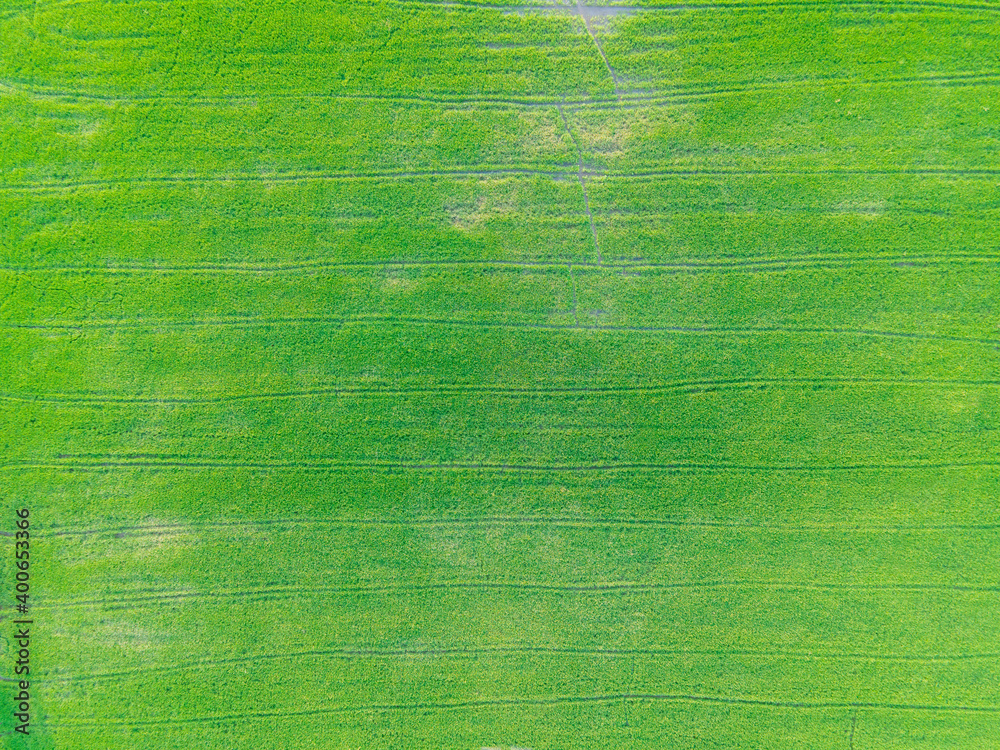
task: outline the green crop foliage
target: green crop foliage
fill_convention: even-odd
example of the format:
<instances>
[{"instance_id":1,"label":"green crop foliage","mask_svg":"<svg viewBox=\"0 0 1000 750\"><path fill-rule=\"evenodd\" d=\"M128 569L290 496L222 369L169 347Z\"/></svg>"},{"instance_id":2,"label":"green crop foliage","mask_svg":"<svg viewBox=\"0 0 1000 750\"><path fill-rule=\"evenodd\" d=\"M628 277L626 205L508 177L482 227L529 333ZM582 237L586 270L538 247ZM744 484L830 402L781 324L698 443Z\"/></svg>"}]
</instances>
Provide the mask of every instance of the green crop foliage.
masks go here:
<instances>
[{"instance_id":1,"label":"green crop foliage","mask_svg":"<svg viewBox=\"0 0 1000 750\"><path fill-rule=\"evenodd\" d=\"M15 734L14 539L0 535L5 618L0 633L0 747L52 750L235 748L345 750L661 750L665 748L979 750L999 736L1000 402L999 11L986 3L904 2L612 3L606 6L499 1L335 0L7 0L0 9L0 464L7 536L21 507L31 509L31 735Z\"/></svg>"}]
</instances>

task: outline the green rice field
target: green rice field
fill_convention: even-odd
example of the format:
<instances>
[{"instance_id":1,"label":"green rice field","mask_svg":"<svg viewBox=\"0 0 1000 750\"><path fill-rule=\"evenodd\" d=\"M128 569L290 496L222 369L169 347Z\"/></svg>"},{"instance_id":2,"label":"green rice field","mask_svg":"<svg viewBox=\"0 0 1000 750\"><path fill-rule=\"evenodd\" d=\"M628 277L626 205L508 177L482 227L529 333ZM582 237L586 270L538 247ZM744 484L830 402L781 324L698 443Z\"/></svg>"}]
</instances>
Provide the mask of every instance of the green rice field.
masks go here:
<instances>
[{"instance_id":1,"label":"green rice field","mask_svg":"<svg viewBox=\"0 0 1000 750\"><path fill-rule=\"evenodd\" d=\"M410 0L0 0L0 747L21 750L990 750L1000 739L1000 4L970 0L729 0L601 6ZM30 594L17 589L19 539L30 530ZM19 623L30 617L30 674L19 673Z\"/></svg>"}]
</instances>

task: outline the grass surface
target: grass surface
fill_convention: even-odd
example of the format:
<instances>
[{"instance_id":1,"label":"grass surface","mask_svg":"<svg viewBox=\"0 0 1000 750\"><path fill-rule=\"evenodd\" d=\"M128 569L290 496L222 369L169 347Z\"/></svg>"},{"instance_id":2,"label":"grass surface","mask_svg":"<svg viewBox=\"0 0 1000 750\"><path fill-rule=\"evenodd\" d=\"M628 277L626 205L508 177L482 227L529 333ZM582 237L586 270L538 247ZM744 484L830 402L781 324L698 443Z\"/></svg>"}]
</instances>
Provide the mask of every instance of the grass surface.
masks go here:
<instances>
[{"instance_id":1,"label":"grass surface","mask_svg":"<svg viewBox=\"0 0 1000 750\"><path fill-rule=\"evenodd\" d=\"M9 748L401 748L934 750L995 747L1000 730L1000 335L996 313L1000 252L999 10L985 3L726 2L586 8L475 3L8 0L0 9L0 471L11 530L16 507L32 509L32 736L0 736ZM12 624L0 640L12 675ZM14 692L0 691L7 731Z\"/></svg>"}]
</instances>

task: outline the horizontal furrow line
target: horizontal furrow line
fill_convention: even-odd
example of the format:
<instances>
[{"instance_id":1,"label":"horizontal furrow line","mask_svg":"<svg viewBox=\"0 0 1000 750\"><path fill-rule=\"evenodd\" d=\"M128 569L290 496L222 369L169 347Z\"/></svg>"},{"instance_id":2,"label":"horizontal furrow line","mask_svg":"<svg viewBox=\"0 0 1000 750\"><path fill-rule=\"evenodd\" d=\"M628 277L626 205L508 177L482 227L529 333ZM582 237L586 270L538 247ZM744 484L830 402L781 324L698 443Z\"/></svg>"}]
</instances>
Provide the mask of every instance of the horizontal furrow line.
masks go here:
<instances>
[{"instance_id":1,"label":"horizontal furrow line","mask_svg":"<svg viewBox=\"0 0 1000 750\"><path fill-rule=\"evenodd\" d=\"M1000 706L985 705L935 704L918 704L883 702L799 701L746 697L688 694L620 693L589 696L559 696L555 697L478 699L461 701L384 704L372 704L291 711L271 711L155 719L106 718L102 719L77 719L65 718L57 721L45 716L46 725L54 729L80 728L166 726L202 723L206 724L301 718L359 712L459 710L523 706L544 707L591 703L632 702L742 705L750 707L814 710L846 710L867 709L876 710L957 713L1000 713Z\"/></svg>"},{"instance_id":2,"label":"horizontal furrow line","mask_svg":"<svg viewBox=\"0 0 1000 750\"><path fill-rule=\"evenodd\" d=\"M624 386L495 387L482 385L444 384L407 387L343 385L290 391L194 396L135 396L92 393L54 393L16 394L0 393L0 401L69 406L146 405L212 405L232 402L307 399L328 396L344 398L471 395L508 398L531 397L651 395L663 393L702 393L720 390L749 390L767 388L853 387L883 387L986 388L1000 387L1000 380L904 378L816 377L812 378L776 378L697 380Z\"/></svg>"},{"instance_id":3,"label":"horizontal furrow line","mask_svg":"<svg viewBox=\"0 0 1000 750\"><path fill-rule=\"evenodd\" d=\"M592 529L617 528L651 529L698 528L799 533L803 532L844 533L892 533L958 531L1000 531L1000 522L984 523L900 524L787 524L755 521L620 517L591 518L570 516L482 516L473 517L362 518L289 518L141 525L124 525L104 527L85 527L50 526L38 532L49 538L112 534L120 537L181 534L203 534L209 530L255 530L260 527L315 528L319 527L352 529L368 527L437 527L474 528L486 526L545 526ZM7 536L13 536L13 532L2 532Z\"/></svg>"},{"instance_id":4,"label":"horizontal furrow line","mask_svg":"<svg viewBox=\"0 0 1000 750\"><path fill-rule=\"evenodd\" d=\"M987 74L973 75L958 74L903 77L894 77L878 79L818 77L812 78L749 82L693 84L663 90L659 92L623 92L621 103L612 99L595 99L566 104L569 110L635 110L696 104L719 97L726 97L746 95L762 95L788 89L801 88L811 91L837 87L848 88L872 88L882 86L910 86L923 85L944 88L953 87L994 85L1000 82L1000 74ZM506 107L512 107L517 105L510 103ZM521 106L544 106L537 104ZM876 95L869 91L868 96ZM496 107L505 106L497 103Z\"/></svg>"},{"instance_id":5,"label":"horizontal furrow line","mask_svg":"<svg viewBox=\"0 0 1000 750\"><path fill-rule=\"evenodd\" d=\"M695 177L700 176L717 177L752 177L789 176L798 177L823 176L921 176L995 177L1000 174L1000 168L947 167L941 166L888 168L790 169L735 169L691 166L673 168L630 171L585 171L584 175L588 177L611 179L647 179L665 177Z\"/></svg>"},{"instance_id":6,"label":"horizontal furrow line","mask_svg":"<svg viewBox=\"0 0 1000 750\"><path fill-rule=\"evenodd\" d=\"M841 9L894 12L926 9L996 11L998 6L988 3L952 2L925 0L839 0L835 3L821 0L776 0L772 2L747 0L682 3L667 2L636 5L604 5L600 3L577 5L569 5L551 2L533 4L515 3L480 3L473 0L395 0L398 4L414 6L442 6L477 11L493 9L502 12L561 12L573 15L581 13L580 9L596 15L617 13L678 12L698 12L703 11L793 9L836 11Z\"/></svg>"},{"instance_id":7,"label":"horizontal furrow line","mask_svg":"<svg viewBox=\"0 0 1000 750\"><path fill-rule=\"evenodd\" d=\"M184 185L222 183L261 183L351 180L411 179L447 177L462 178L479 178L521 176L537 176L575 178L578 165L558 165L552 169L540 169L520 167L506 167L479 169L442 169L358 172L316 172L247 174L243 173L204 175L164 175L160 176L56 182L56 181L0 185L0 191L27 192L90 188L106 189L120 187L166 184Z\"/></svg>"},{"instance_id":8,"label":"horizontal furrow line","mask_svg":"<svg viewBox=\"0 0 1000 750\"><path fill-rule=\"evenodd\" d=\"M387 268L464 268L468 267L529 269L534 268L563 271L570 265L575 271L604 273L635 272L678 272L777 271L802 269L846 267L874 264L894 264L904 266L983 264L1000 264L1000 254L954 254L922 255L902 254L857 256L843 255L705 260L686 259L658 262L623 260L606 260L599 264L590 260L525 261L494 259L443 260L395 259L363 261L325 261L319 260L271 264L221 263L181 265L143 264L88 266L78 265L28 266L0 266L0 272L23 274L61 273L115 275L176 274L276 274L308 271L383 270ZM635 220L647 220L649 216L637 215Z\"/></svg>"},{"instance_id":9,"label":"horizontal furrow line","mask_svg":"<svg viewBox=\"0 0 1000 750\"><path fill-rule=\"evenodd\" d=\"M440 7L476 12L493 11L504 13L519 12L562 13L577 15L584 11L594 15L625 13L688 12L738 10L803 9L808 10L838 11L842 9L892 12L928 9L953 10L997 11L997 6L990 3L962 2L949 2L945 0L844 0L834 3L819 0L741 0L702 2L655 2L639 4L569 4L558 2L477 2L473 0L395 0L395 4L430 9ZM51 0L38 9L43 11L83 4L87 4L92 0ZM12 17L33 10L30 5L8 11ZM367 0L364 4L378 6L373 0ZM358 0L354 0L353 5L359 5Z\"/></svg>"},{"instance_id":10,"label":"horizontal furrow line","mask_svg":"<svg viewBox=\"0 0 1000 750\"><path fill-rule=\"evenodd\" d=\"M919 332L883 330L779 326L735 327L711 326L633 326L598 324L563 324L406 317L366 315L352 318L315 316L278 318L224 318L193 320L163 319L96 319L72 321L2 322L0 328L33 331L80 331L92 329L123 330L127 329L158 330L197 328L277 328L291 326L325 326L334 327L375 325L449 327L482 330L497 329L508 330L591 333L620 333L686 335L750 336L778 334L782 335L851 336L869 338L892 338L928 341L964 343L1000 347L1000 339Z\"/></svg>"},{"instance_id":11,"label":"horizontal furrow line","mask_svg":"<svg viewBox=\"0 0 1000 750\"><path fill-rule=\"evenodd\" d=\"M647 179L677 177L729 177L892 176L916 176L995 177L1000 175L1000 168L946 167L928 167L812 169L736 169L694 166L634 171L578 170L578 165L560 165L552 169L504 168L473 170L438 170L391 172L302 173L190 175L168 175L153 177L9 184L0 184L0 192L44 192L92 188L98 189L165 184L192 185L202 184L300 182L317 181L458 178L476 179L498 177L538 176L568 180L580 178L629 179Z\"/></svg>"},{"instance_id":12,"label":"horizontal furrow line","mask_svg":"<svg viewBox=\"0 0 1000 750\"><path fill-rule=\"evenodd\" d=\"M459 95L444 93L398 94L355 92L326 93L314 92L275 92L264 95L270 101L352 101L452 108L509 108L624 109L640 109L647 107L682 105L713 97L765 93L788 88L820 88L841 86L868 87L907 85L960 86L988 85L1000 82L1000 73L980 71L874 78L827 76L732 82L695 81L670 84L657 91L622 92L621 98L599 96L547 98L532 96L507 96ZM261 100L260 91L254 95L206 96L202 94L183 94L130 95L61 89L51 86L8 83L0 84L0 88L38 98L72 101L88 101L113 103L162 104L181 106L235 106L256 104Z\"/></svg>"},{"instance_id":13,"label":"horizontal furrow line","mask_svg":"<svg viewBox=\"0 0 1000 750\"><path fill-rule=\"evenodd\" d=\"M34 605L37 610L55 610L86 607L102 607L108 609L124 609L197 600L286 601L302 597L368 595L401 595L429 592L458 591L499 591L595 595L642 594L687 590L743 589L762 589L794 591L860 592L1000 593L1000 584L918 583L874 584L753 580L719 580L660 583L619 582L561 584L534 582L484 581L399 584L363 584L339 586L278 586L241 590L223 590L212 592L181 591L150 593L152 589L137 590L136 595L96 599L41 600Z\"/></svg>"},{"instance_id":14,"label":"horizontal furrow line","mask_svg":"<svg viewBox=\"0 0 1000 750\"><path fill-rule=\"evenodd\" d=\"M496 656L541 655L607 658L668 656L778 659L916 663L946 663L1000 659L1000 653L993 652L962 654L889 654L845 652L776 651L772 650L645 648L593 648L513 645L507 646L384 649L366 648L342 648L255 654L251 656L200 660L185 663L105 672L84 673L62 672L43 674L40 682L77 682L140 677L147 675L211 669L237 664L255 664L268 661L319 658L345 659L412 658L472 658Z\"/></svg>"},{"instance_id":15,"label":"horizontal furrow line","mask_svg":"<svg viewBox=\"0 0 1000 750\"><path fill-rule=\"evenodd\" d=\"M555 2L548 2L544 1L532 3L518 2L478 2L474 0L393 0L393 4L408 6L432 8L441 7L468 10L529 11L544 11L563 10L576 14L576 6L568 6ZM43 10L93 4L94 0L48 0L38 9ZM351 0L350 6L367 5L381 7L384 2L377 2L373 0ZM149 2L157 2L161 4L171 4L173 0L145 0ZM348 4L329 1L322 4L334 6Z\"/></svg>"},{"instance_id":16,"label":"horizontal furrow line","mask_svg":"<svg viewBox=\"0 0 1000 750\"><path fill-rule=\"evenodd\" d=\"M974 468L991 468L1000 466L1000 460L978 460L959 462L937 462L927 461L877 464L803 465L678 462L674 463L618 463L566 465L548 464L520 464L477 462L428 463L396 461L341 461L327 460L299 461L245 462L207 457L143 457L111 456L100 458L59 455L56 459L0 461L0 469L15 470L48 470L78 472L107 472L115 470L228 470L317 472L321 473L359 471L382 472L436 472L551 473L583 474L616 472L717 473L814 473L856 471L897 471L964 470Z\"/></svg>"}]
</instances>

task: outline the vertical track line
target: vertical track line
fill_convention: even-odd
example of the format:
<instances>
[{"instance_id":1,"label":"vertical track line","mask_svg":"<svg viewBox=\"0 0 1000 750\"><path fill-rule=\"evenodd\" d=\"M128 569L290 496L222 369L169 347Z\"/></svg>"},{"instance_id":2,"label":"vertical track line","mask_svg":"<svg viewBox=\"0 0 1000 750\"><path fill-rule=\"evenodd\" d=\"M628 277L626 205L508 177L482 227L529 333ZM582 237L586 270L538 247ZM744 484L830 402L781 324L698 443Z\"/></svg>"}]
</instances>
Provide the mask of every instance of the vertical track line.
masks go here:
<instances>
[{"instance_id":1,"label":"vertical track line","mask_svg":"<svg viewBox=\"0 0 1000 750\"><path fill-rule=\"evenodd\" d=\"M592 235L598 265L602 265L603 261L593 216L589 204L589 199L584 172L581 147L571 130L564 112L562 105L557 105L557 110L561 118L567 133L575 147L577 151L578 159L578 180L582 190L585 212L588 218Z\"/></svg>"},{"instance_id":2,"label":"vertical track line","mask_svg":"<svg viewBox=\"0 0 1000 750\"><path fill-rule=\"evenodd\" d=\"M590 24L589 20L584 10L585 6L582 4L581 0L577 0L576 4L577 12L581 18L589 35L594 43L612 80L616 98L621 104L621 95L618 83L618 79Z\"/></svg>"},{"instance_id":3,"label":"vertical track line","mask_svg":"<svg viewBox=\"0 0 1000 750\"><path fill-rule=\"evenodd\" d=\"M572 262L568 266L569 274L572 287L573 298L572 299L572 310L575 327L579 327L578 310L578 305L577 288L574 273L573 275Z\"/></svg>"}]
</instances>

